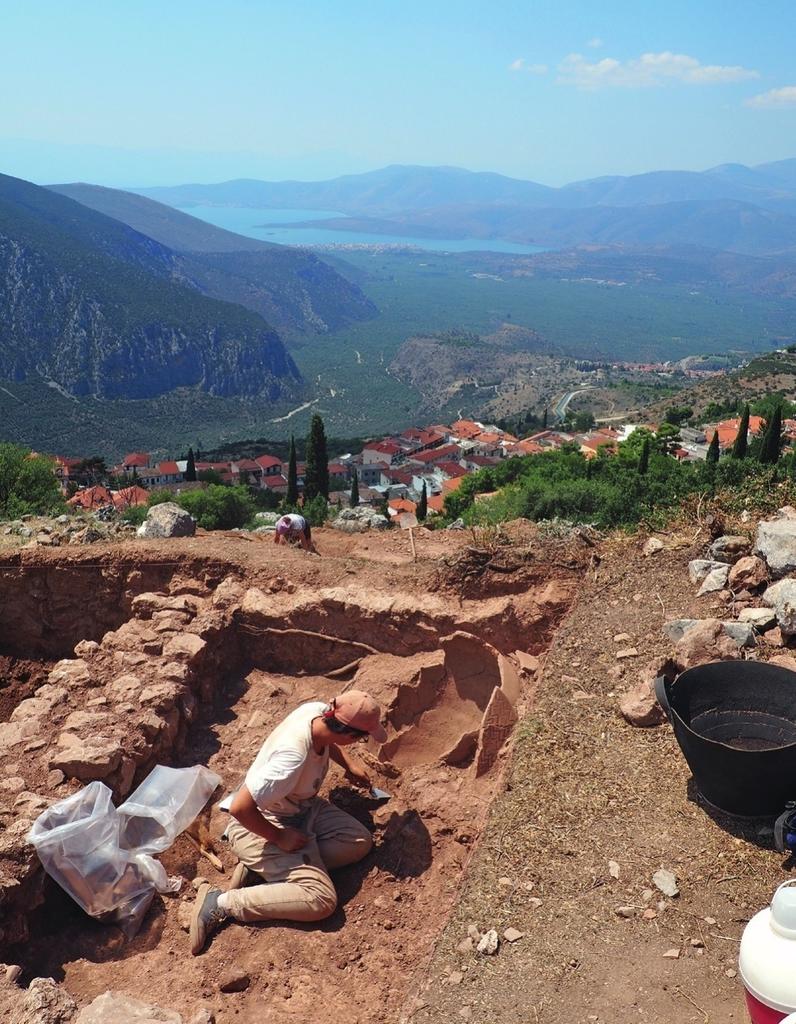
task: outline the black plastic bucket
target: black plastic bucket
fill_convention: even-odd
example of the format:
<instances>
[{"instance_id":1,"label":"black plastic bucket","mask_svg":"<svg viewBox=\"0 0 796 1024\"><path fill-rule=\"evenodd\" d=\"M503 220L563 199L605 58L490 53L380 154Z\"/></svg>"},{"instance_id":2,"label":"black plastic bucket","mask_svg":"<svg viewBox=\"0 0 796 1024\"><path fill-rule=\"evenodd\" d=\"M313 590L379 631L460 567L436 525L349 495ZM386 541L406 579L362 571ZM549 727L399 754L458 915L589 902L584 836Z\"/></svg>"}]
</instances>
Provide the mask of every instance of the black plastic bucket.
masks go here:
<instances>
[{"instance_id":1,"label":"black plastic bucket","mask_svg":"<svg viewBox=\"0 0 796 1024\"><path fill-rule=\"evenodd\" d=\"M763 663L738 660L712 663L686 670L671 684L660 676L656 682L656 696L671 721L678 742L700 792L709 803L732 815L750 817L780 814L788 800L796 798L796 672Z\"/></svg>"}]
</instances>

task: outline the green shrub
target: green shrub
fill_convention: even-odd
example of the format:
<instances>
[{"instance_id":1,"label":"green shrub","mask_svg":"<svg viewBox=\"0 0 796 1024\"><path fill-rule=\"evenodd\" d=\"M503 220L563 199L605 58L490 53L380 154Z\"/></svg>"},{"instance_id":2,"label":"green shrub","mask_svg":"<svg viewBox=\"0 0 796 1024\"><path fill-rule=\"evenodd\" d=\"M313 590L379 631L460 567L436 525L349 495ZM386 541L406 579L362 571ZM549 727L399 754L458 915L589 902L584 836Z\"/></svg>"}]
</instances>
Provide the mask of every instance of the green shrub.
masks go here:
<instances>
[{"instance_id":1,"label":"green shrub","mask_svg":"<svg viewBox=\"0 0 796 1024\"><path fill-rule=\"evenodd\" d=\"M126 522L138 526L142 524L146 518L148 511L148 506L139 505L126 508L121 514L121 519Z\"/></svg>"},{"instance_id":2,"label":"green shrub","mask_svg":"<svg viewBox=\"0 0 796 1024\"><path fill-rule=\"evenodd\" d=\"M65 510L65 503L53 470L53 463L46 457L33 455L28 448L8 443L0 443L0 519L13 519L25 514L57 514Z\"/></svg>"},{"instance_id":3,"label":"green shrub","mask_svg":"<svg viewBox=\"0 0 796 1024\"><path fill-rule=\"evenodd\" d=\"M322 526L329 517L327 500L320 494L305 502L300 512L311 526Z\"/></svg>"},{"instance_id":4,"label":"green shrub","mask_svg":"<svg viewBox=\"0 0 796 1024\"><path fill-rule=\"evenodd\" d=\"M232 529L244 526L253 518L257 507L247 487L239 485L234 487L211 484L204 489L185 492L172 499L194 516L199 526L208 530L219 530Z\"/></svg>"},{"instance_id":5,"label":"green shrub","mask_svg":"<svg viewBox=\"0 0 796 1024\"><path fill-rule=\"evenodd\" d=\"M176 501L176 496L170 491L161 489L150 492L147 502L148 507L163 503Z\"/></svg>"}]
</instances>

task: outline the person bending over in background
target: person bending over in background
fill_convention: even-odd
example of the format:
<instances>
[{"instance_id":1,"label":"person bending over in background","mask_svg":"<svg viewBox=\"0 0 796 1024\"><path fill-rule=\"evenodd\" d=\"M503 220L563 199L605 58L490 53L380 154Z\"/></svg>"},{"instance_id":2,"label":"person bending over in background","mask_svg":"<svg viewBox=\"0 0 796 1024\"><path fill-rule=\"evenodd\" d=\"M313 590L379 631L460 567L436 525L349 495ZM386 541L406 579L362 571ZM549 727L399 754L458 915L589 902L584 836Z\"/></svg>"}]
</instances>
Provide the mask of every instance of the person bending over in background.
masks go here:
<instances>
[{"instance_id":1,"label":"person bending over in background","mask_svg":"<svg viewBox=\"0 0 796 1024\"><path fill-rule=\"evenodd\" d=\"M193 910L190 929L191 953L198 956L212 933L226 918L246 923L267 920L319 921L331 915L337 906L337 894L328 872L363 859L372 848L372 836L362 823L317 795L327 772L330 758L345 769L347 779L368 790L372 785L363 762L345 748L369 737L382 744L387 736L380 722L380 706L365 692L350 690L328 703L317 701L302 704L285 718L266 739L229 808L233 819L224 833L239 860L226 893L205 883L200 887Z\"/></svg>"},{"instance_id":2,"label":"person bending over in background","mask_svg":"<svg viewBox=\"0 0 796 1024\"><path fill-rule=\"evenodd\" d=\"M279 518L275 525L274 543L278 545L298 541L303 549L319 554L311 538L311 526L304 517L296 513L287 513Z\"/></svg>"}]
</instances>

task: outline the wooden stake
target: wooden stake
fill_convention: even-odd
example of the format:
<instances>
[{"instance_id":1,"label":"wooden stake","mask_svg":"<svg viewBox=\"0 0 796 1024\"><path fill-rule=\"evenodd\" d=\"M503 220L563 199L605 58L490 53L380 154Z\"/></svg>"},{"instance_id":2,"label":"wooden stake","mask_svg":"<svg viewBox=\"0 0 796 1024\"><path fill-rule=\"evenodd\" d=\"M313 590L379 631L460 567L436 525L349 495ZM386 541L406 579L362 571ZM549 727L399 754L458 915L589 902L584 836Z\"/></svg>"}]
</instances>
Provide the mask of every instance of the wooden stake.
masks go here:
<instances>
[{"instance_id":1,"label":"wooden stake","mask_svg":"<svg viewBox=\"0 0 796 1024\"><path fill-rule=\"evenodd\" d=\"M416 562L416 551L414 538L413 533L413 528L409 527L408 530L413 559L413 562Z\"/></svg>"}]
</instances>

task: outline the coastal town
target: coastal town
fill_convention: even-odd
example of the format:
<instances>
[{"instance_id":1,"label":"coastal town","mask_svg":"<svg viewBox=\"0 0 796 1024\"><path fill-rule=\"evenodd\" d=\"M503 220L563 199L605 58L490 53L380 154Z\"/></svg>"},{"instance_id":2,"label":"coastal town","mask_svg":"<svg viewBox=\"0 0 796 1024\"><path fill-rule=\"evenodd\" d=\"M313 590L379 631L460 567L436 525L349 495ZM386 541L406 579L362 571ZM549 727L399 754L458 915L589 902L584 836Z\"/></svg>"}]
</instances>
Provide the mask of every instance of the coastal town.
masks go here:
<instances>
[{"instance_id":1,"label":"coastal town","mask_svg":"<svg viewBox=\"0 0 796 1024\"><path fill-rule=\"evenodd\" d=\"M408 428L400 433L369 440L359 452L339 455L329 463L329 502L339 507L349 507L355 477L359 504L385 507L390 518L415 511L425 492L427 515L442 515L446 496L457 490L466 476L510 458L542 455L572 445L587 459L593 459L602 451L609 455L639 427L655 433L662 425L654 423L630 423L619 426L599 426L582 433L571 432L558 425L521 438L495 425L461 418L449 425L439 424ZM62 490L72 508L93 511L107 506L120 512L135 506L146 506L153 490L175 493L202 487L204 478L228 485L243 485L272 494L274 508L288 493L288 462L265 451L257 457L223 461L195 461L191 471L188 459L158 460L146 452L129 452L107 474L118 486L98 482L85 486L85 459L55 455L53 465ZM731 449L739 432L741 416L695 427L672 427L668 453L680 462L706 460L710 443L715 434L721 453ZM783 440L786 445L796 441L796 420L783 420ZM762 416L749 416L749 440L761 433L766 425ZM296 473L299 496L303 492L305 464L297 461Z\"/></svg>"}]
</instances>

